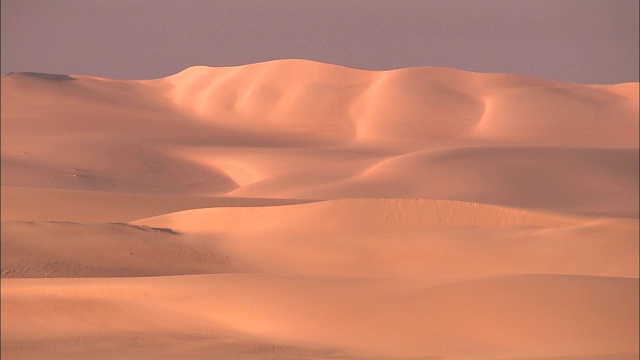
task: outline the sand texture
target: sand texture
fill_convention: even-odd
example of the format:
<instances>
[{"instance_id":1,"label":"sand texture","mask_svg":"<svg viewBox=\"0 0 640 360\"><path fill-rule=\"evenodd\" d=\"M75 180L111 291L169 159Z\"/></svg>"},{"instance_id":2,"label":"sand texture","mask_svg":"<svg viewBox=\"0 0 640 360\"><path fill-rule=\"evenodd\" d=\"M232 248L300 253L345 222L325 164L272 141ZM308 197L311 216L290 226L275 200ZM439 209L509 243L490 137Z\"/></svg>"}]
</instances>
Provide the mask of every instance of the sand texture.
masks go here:
<instances>
[{"instance_id":1,"label":"sand texture","mask_svg":"<svg viewBox=\"0 0 640 360\"><path fill-rule=\"evenodd\" d=\"M367 71L302 60L280 60L235 67L192 67L174 75L154 80L117 80L86 76L16 73L2 75L1 134L1 282L1 359L414 359L625 360L639 357L639 140L638 84L580 85L506 74L485 74L430 67Z\"/></svg>"}]
</instances>

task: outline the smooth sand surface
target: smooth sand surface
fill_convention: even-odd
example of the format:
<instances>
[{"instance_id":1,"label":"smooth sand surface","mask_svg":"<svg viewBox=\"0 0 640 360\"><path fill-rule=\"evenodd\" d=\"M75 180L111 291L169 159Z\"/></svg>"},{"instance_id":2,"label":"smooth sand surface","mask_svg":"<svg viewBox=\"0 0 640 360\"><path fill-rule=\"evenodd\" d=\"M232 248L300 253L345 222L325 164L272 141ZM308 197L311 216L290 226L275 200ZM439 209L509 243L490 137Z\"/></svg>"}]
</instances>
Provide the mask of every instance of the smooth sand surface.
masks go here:
<instances>
[{"instance_id":1,"label":"smooth sand surface","mask_svg":"<svg viewBox=\"0 0 640 360\"><path fill-rule=\"evenodd\" d=\"M506 74L481 74L443 68L424 67L375 72L301 60L281 60L235 67L193 67L166 78L141 81L114 80L86 76L19 73L2 75L1 131L2 179L1 272L2 276L1 353L3 359L541 359L556 360L637 359L639 355L638 84L579 85Z\"/></svg>"}]
</instances>

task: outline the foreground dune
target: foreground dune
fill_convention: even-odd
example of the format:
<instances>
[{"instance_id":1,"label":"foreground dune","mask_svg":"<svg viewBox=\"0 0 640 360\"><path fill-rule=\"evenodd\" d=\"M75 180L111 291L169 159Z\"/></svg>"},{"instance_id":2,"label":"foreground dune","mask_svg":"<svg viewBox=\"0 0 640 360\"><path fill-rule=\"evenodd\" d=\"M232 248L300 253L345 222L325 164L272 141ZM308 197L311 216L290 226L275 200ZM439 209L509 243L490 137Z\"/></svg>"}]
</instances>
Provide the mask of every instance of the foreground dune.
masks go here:
<instances>
[{"instance_id":1,"label":"foreground dune","mask_svg":"<svg viewBox=\"0 0 640 360\"><path fill-rule=\"evenodd\" d=\"M238 272L281 273L293 275L379 277L411 277L448 278L539 273L604 276L638 277L638 231L635 220L535 212L471 203L425 200L341 200L289 206L216 208L191 210L136 221L132 223L89 224L65 222L46 222L4 221L2 228L2 272L5 277L94 277L147 276Z\"/></svg>"},{"instance_id":2,"label":"foreground dune","mask_svg":"<svg viewBox=\"0 0 640 360\"><path fill-rule=\"evenodd\" d=\"M2 357L10 359L176 359L551 359L556 360L637 359L639 354L638 84L578 85L506 74L483 74L429 67L373 72L301 60L282 60L227 68L194 67L162 79L139 81L112 80L86 76L22 73L2 75L2 263Z\"/></svg>"},{"instance_id":3,"label":"foreground dune","mask_svg":"<svg viewBox=\"0 0 640 360\"><path fill-rule=\"evenodd\" d=\"M225 351L225 345L241 342L267 344L259 356L301 356L305 358L336 358L373 356L387 358L473 357L513 358L592 355L596 358L627 353L629 357L637 350L638 285L636 279L557 275L528 275L484 278L429 285L425 282L366 278L307 277L280 275L235 274L126 279L5 279L3 310L14 315L2 322L11 332L2 336L14 346L2 349L10 354L14 351L64 353L71 345L80 348L80 355L93 357L99 343L120 338L131 347L143 346L150 350L154 341L161 342L161 348L151 350L152 355L177 350L163 340L182 333L183 351L193 351L200 348L212 354Z\"/></svg>"}]
</instances>

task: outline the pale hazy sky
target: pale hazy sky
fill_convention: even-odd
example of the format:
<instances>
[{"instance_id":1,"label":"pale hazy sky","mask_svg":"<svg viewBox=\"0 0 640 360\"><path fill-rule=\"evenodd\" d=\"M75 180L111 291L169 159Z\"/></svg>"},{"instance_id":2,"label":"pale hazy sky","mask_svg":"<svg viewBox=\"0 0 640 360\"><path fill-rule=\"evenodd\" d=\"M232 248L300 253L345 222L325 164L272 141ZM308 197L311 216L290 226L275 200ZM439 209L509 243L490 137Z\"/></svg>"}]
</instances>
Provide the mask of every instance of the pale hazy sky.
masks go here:
<instances>
[{"instance_id":1,"label":"pale hazy sky","mask_svg":"<svg viewBox=\"0 0 640 360\"><path fill-rule=\"evenodd\" d=\"M412 66L440 66L483 72L506 72L580 83L612 83L638 81L639 0L1 0L1 73L19 71L91 75L129 79L141 79L167 76L193 65L229 66L283 58L302 58L367 69L388 69Z\"/></svg>"}]
</instances>

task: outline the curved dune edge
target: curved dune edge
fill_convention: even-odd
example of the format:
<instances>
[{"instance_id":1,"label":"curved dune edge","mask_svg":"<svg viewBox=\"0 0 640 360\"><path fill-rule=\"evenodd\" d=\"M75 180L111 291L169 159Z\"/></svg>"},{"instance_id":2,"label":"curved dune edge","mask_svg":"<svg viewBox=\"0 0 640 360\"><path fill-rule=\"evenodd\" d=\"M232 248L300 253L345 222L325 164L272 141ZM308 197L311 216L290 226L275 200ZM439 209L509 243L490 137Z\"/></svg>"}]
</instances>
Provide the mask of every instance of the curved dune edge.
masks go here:
<instances>
[{"instance_id":1,"label":"curved dune edge","mask_svg":"<svg viewBox=\"0 0 640 360\"><path fill-rule=\"evenodd\" d=\"M2 221L59 221L89 223L122 223L153 216L189 209L215 207L243 207L284 205L308 202L310 200L292 199L229 197L211 196L182 196L159 194L142 194L58 189L36 188L26 188L2 186L0 190L2 199L1 208L1 215Z\"/></svg>"},{"instance_id":2,"label":"curved dune edge","mask_svg":"<svg viewBox=\"0 0 640 360\"><path fill-rule=\"evenodd\" d=\"M179 232L191 233L195 232L238 231L256 231L278 227L306 227L315 223L314 230L319 231L352 226L357 229L411 228L447 227L502 226L563 227L598 221L598 217L584 216L510 208L492 205L460 201L421 199L342 199L315 202L306 204L286 205L273 207L231 208L212 208L187 210L134 221L131 224L170 228Z\"/></svg>"},{"instance_id":3,"label":"curved dune edge","mask_svg":"<svg viewBox=\"0 0 640 360\"><path fill-rule=\"evenodd\" d=\"M599 217L535 211L456 201L408 199L348 199L262 208L217 208L189 210L135 221L131 224L153 227L170 228L185 236L214 242L219 250L248 271L333 276L431 277L442 278L466 276L531 273L543 273L638 277L638 228L636 219Z\"/></svg>"},{"instance_id":4,"label":"curved dune edge","mask_svg":"<svg viewBox=\"0 0 640 360\"><path fill-rule=\"evenodd\" d=\"M638 216L638 150L628 149L506 146L472 147L457 147L423 150L375 158L357 157L343 149L344 157L340 157L345 164L331 163L321 167L312 166L313 161L330 161L340 156L312 153L284 154L280 157L264 152L250 157L240 153L224 162L243 166L249 172L260 174L259 179L231 191L228 195L252 197L272 196L315 199L358 198L412 198L456 200L534 209L608 215L634 218ZM206 152L194 153L195 157L208 157Z\"/></svg>"},{"instance_id":5,"label":"curved dune edge","mask_svg":"<svg viewBox=\"0 0 640 360\"><path fill-rule=\"evenodd\" d=\"M2 276L15 278L42 277L130 277L230 273L274 273L300 276L453 278L538 273L603 276L638 277L638 229L636 220L533 211L473 203L436 200L388 199L384 200L350 199L291 205L260 207L224 207L188 210L135 221L130 223L92 224L67 222L3 221L2 229Z\"/></svg>"}]
</instances>

